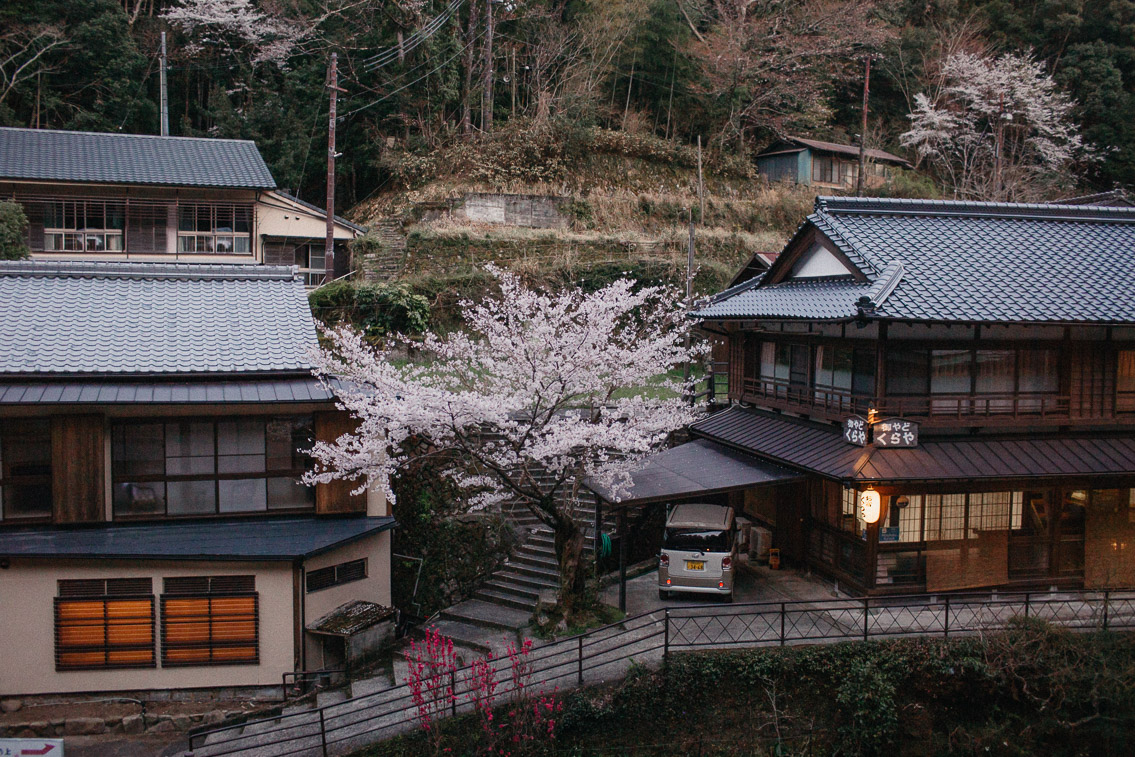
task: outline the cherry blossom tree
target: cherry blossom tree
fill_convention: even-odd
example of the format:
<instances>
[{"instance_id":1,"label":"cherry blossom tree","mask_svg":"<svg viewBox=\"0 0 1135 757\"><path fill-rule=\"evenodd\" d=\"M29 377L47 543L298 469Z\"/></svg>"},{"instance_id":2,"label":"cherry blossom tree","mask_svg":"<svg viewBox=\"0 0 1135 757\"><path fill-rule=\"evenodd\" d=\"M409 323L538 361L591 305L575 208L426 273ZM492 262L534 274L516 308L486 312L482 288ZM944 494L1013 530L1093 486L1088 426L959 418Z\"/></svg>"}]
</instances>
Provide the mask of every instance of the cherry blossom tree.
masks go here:
<instances>
[{"instance_id":1,"label":"cherry blossom tree","mask_svg":"<svg viewBox=\"0 0 1135 757\"><path fill-rule=\"evenodd\" d=\"M1074 101L1058 89L1054 81L1030 55L1009 53L996 58L965 52L952 53L941 66L940 91L934 98L924 93L916 94L911 129L901 136L901 144L914 149L960 197L996 200L1035 200L1049 185L1067 180L1074 160L1092 157L1071 117Z\"/></svg>"},{"instance_id":2,"label":"cherry blossom tree","mask_svg":"<svg viewBox=\"0 0 1135 757\"><path fill-rule=\"evenodd\" d=\"M252 50L254 62L266 62L283 63L297 43L310 32L297 24L259 9L249 0L182 0L163 14L163 18L186 34L191 40L186 52L193 55L207 48L216 47L229 52L244 48Z\"/></svg>"},{"instance_id":3,"label":"cherry blossom tree","mask_svg":"<svg viewBox=\"0 0 1135 757\"><path fill-rule=\"evenodd\" d=\"M422 346L430 360L406 363L392 360L390 354L369 344L361 333L346 326L324 331L329 345L314 356L317 374L335 383L341 405L358 420L358 429L331 442L318 442L311 451L318 465L308 481L321 482L342 478L360 481L360 489L376 485L392 498L390 479L404 462L427 455L440 459L445 473L466 490L474 510L510 501L527 507L553 531L561 575L561 608L567 615L576 611L585 588L583 519L577 514L580 480L591 476L624 495L633 463L661 446L672 432L690 422L698 411L680 398L685 386L659 377L685 361L693 352L683 344L686 324L676 291L661 287L641 287L623 278L589 294L573 287L554 292L526 287L515 274L491 267L499 291L478 303L461 303L467 331L426 335Z\"/></svg>"}]
</instances>

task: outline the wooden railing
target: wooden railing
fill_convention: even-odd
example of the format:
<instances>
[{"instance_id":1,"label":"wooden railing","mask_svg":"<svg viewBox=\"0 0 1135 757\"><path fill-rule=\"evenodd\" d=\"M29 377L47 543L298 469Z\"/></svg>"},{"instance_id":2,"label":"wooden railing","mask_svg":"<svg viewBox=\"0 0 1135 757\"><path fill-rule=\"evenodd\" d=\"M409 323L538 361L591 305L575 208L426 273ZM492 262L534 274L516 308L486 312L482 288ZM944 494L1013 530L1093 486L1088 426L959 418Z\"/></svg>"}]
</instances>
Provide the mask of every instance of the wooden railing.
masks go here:
<instances>
[{"instance_id":1,"label":"wooden railing","mask_svg":"<svg viewBox=\"0 0 1135 757\"><path fill-rule=\"evenodd\" d=\"M1071 398L1066 395L1044 394L936 394L928 396L896 397L871 397L854 395L844 390L796 385L780 380L746 378L743 382L742 397L747 400L765 401L781 407L802 409L838 420L853 414L866 415L872 408L881 416L905 417L947 423L971 422L975 419L1016 419L1041 422L1066 419L1071 416Z\"/></svg>"}]
</instances>

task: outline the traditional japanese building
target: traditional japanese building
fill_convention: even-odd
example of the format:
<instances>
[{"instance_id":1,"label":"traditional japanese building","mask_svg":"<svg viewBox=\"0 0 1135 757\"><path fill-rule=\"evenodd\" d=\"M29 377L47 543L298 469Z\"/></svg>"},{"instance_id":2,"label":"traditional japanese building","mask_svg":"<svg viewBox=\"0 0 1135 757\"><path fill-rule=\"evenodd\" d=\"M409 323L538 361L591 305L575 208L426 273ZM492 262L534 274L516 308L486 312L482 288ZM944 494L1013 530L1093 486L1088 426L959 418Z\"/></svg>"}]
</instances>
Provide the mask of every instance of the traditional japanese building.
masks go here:
<instances>
[{"instance_id":1,"label":"traditional japanese building","mask_svg":"<svg viewBox=\"0 0 1135 757\"><path fill-rule=\"evenodd\" d=\"M230 688L278 690L285 675L342 666L361 642L376 642L375 627L390 614L390 512L381 493L356 494L350 481L309 486L301 479L312 464L306 452L315 440L333 440L351 426L328 387L311 375L307 354L318 342L301 275L290 267L23 261L0 264L0 496L0 695ZM333 622L345 613L351 624Z\"/></svg>"},{"instance_id":2,"label":"traditional japanese building","mask_svg":"<svg viewBox=\"0 0 1135 757\"><path fill-rule=\"evenodd\" d=\"M0 198L20 202L29 221L27 240L33 258L45 260L134 261L219 264L259 264L297 266L309 287L328 279L326 260L326 211L277 188L276 183L254 142L241 140L48 130L0 127ZM333 278L346 275L350 269L348 242L365 231L337 215L332 222L335 256Z\"/></svg>"},{"instance_id":3,"label":"traditional japanese building","mask_svg":"<svg viewBox=\"0 0 1135 757\"><path fill-rule=\"evenodd\" d=\"M770 145L754 157L761 177L770 182L787 182L815 187L818 191L831 190L854 190L858 181L860 148L856 146L798 137L787 137ZM876 189L886 186L892 179L896 168L912 168L905 159L882 150L868 148L865 152L865 186Z\"/></svg>"},{"instance_id":4,"label":"traditional japanese building","mask_svg":"<svg viewBox=\"0 0 1135 757\"><path fill-rule=\"evenodd\" d=\"M1129 208L822 197L768 271L703 302L694 313L704 330L729 342L728 405L691 427L695 442L667 451L635 476L635 486L621 505L695 499L730 502L770 529L786 563L811 567L859 593L906 593L992 587L1110 587L1135 585L1135 211Z\"/></svg>"}]
</instances>

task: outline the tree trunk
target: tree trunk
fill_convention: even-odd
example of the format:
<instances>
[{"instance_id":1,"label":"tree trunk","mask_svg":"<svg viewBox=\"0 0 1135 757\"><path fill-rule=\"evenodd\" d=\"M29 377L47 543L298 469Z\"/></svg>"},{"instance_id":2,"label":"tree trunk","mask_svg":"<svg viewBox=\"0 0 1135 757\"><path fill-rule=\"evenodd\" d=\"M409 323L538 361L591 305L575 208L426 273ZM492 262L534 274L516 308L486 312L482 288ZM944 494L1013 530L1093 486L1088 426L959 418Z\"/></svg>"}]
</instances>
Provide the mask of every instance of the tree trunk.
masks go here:
<instances>
[{"instance_id":1,"label":"tree trunk","mask_svg":"<svg viewBox=\"0 0 1135 757\"><path fill-rule=\"evenodd\" d=\"M554 535L554 544L560 572L560 602L565 617L569 617L579 609L585 593L586 585L586 571L584 565L584 534L580 527L572 518L561 516L557 518Z\"/></svg>"}]
</instances>

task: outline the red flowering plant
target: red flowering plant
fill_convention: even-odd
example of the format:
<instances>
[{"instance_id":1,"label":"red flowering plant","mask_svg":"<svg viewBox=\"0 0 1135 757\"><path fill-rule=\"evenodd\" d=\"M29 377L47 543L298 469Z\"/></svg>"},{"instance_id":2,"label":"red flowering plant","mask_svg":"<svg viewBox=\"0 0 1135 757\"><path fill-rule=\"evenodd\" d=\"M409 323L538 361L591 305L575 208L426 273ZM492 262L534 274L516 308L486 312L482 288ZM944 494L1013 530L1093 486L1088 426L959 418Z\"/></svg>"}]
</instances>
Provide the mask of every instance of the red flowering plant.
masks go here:
<instances>
[{"instance_id":1,"label":"red flowering plant","mask_svg":"<svg viewBox=\"0 0 1135 757\"><path fill-rule=\"evenodd\" d=\"M483 738L483 752L494 757L511 757L514 753L525 754L536 743L555 739L556 718L563 707L554 693L548 694L542 690L535 694L531 692L532 665L528 658L534 643L528 638L519 647L509 643L504 657L496 659L490 654L473 662L468 676L469 698L479 716ZM499 698L498 689L503 683L509 695L508 709L498 710L496 704ZM497 676L503 673L506 659L508 679L500 682Z\"/></svg>"},{"instance_id":2,"label":"red flowering plant","mask_svg":"<svg viewBox=\"0 0 1135 757\"><path fill-rule=\"evenodd\" d=\"M426 630L425 638L421 642L410 641L406 661L408 665L407 681L419 723L434 747L435 754L441 754L441 737L440 720L456 705L457 697L455 690L457 659L452 640L442 635L434 626Z\"/></svg>"}]
</instances>

